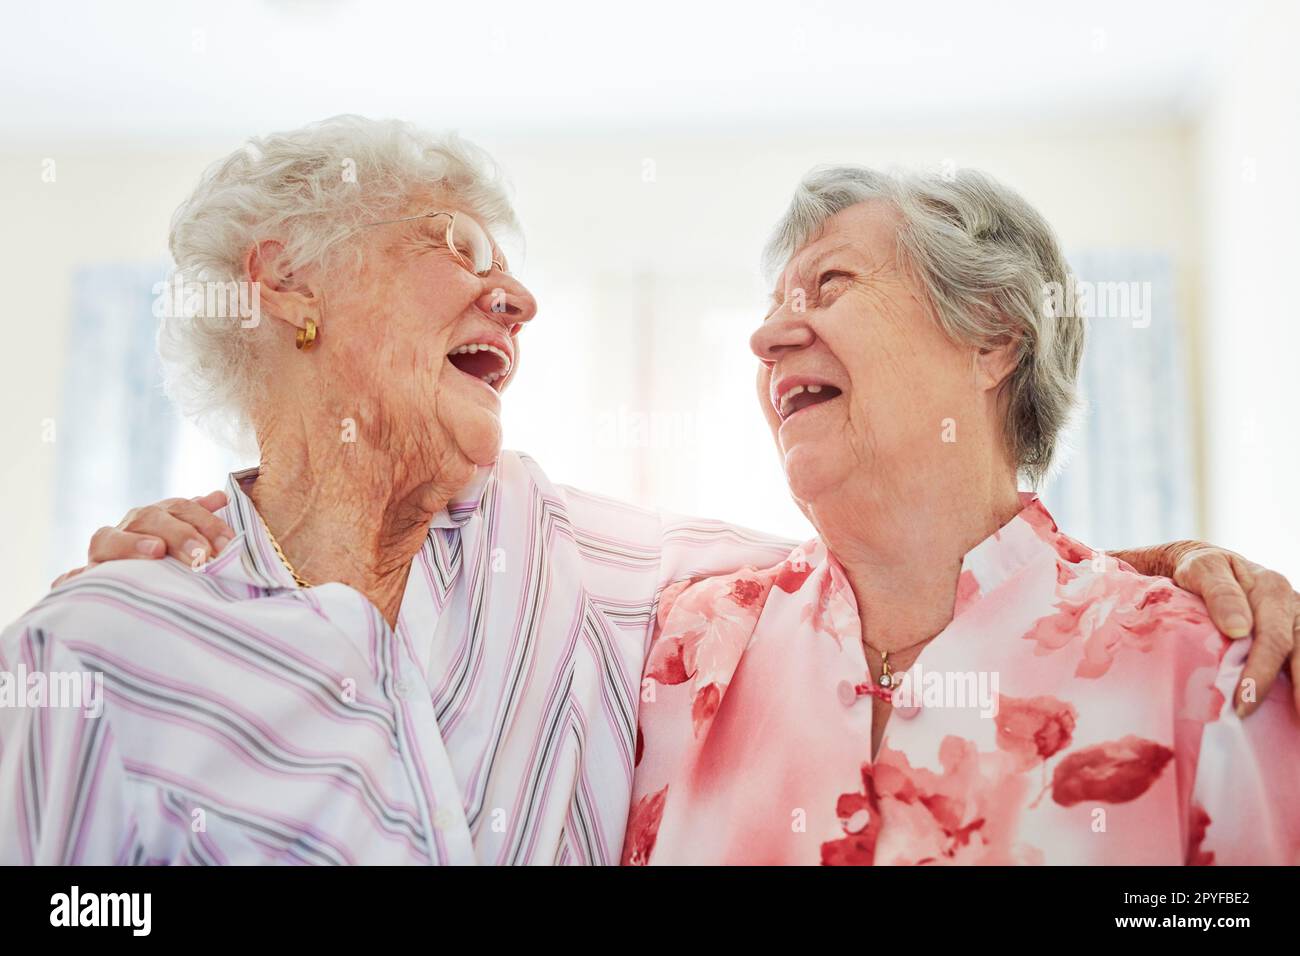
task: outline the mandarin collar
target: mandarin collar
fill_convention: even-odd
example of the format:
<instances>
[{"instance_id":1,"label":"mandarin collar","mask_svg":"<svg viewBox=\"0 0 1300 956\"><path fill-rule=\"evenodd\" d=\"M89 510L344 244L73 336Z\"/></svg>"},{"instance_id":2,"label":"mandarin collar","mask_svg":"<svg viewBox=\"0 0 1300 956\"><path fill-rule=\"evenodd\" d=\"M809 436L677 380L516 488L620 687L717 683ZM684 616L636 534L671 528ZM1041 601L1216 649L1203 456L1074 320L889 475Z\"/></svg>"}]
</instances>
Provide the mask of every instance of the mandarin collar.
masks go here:
<instances>
[{"instance_id":1,"label":"mandarin collar","mask_svg":"<svg viewBox=\"0 0 1300 956\"><path fill-rule=\"evenodd\" d=\"M1092 550L1061 533L1054 520L1037 494L1032 492L1018 492L1021 510L1004 525L966 552L962 561L954 610L954 620L981 598L991 593L1026 567L1047 557L1070 564L1092 559ZM833 568L832 578L852 595L847 576L837 560L818 537L796 548L790 560L807 562L813 568L825 563Z\"/></svg>"}]
</instances>

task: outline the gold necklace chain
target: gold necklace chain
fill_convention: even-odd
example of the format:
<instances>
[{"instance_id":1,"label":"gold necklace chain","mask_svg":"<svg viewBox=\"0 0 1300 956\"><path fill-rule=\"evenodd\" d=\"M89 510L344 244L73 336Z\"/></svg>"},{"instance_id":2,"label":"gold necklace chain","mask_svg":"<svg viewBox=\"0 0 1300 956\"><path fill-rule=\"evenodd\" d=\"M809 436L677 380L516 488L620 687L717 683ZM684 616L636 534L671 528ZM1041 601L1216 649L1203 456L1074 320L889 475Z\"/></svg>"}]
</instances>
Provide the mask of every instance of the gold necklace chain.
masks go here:
<instances>
[{"instance_id":1,"label":"gold necklace chain","mask_svg":"<svg viewBox=\"0 0 1300 956\"><path fill-rule=\"evenodd\" d=\"M881 675L871 684L880 688L882 692L891 694L897 685L899 679L888 659L891 650L878 651L863 639L861 642L864 650L874 651L881 656ZM894 652L908 651L925 644L937 637L937 634L902 648L894 649Z\"/></svg>"},{"instance_id":2,"label":"gold necklace chain","mask_svg":"<svg viewBox=\"0 0 1300 956\"><path fill-rule=\"evenodd\" d=\"M313 585L302 577L288 560L273 533L259 512L258 516L275 552L298 586L304 588L309 588Z\"/></svg>"}]
</instances>

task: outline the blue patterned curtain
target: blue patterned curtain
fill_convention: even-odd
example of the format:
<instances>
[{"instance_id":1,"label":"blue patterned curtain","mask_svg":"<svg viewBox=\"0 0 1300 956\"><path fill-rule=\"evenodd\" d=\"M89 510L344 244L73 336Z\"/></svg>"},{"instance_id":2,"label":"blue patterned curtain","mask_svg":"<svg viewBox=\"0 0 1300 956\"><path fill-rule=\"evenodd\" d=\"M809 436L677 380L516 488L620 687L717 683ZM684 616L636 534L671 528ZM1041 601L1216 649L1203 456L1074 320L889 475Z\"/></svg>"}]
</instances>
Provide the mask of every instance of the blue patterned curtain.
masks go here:
<instances>
[{"instance_id":1,"label":"blue patterned curtain","mask_svg":"<svg viewBox=\"0 0 1300 956\"><path fill-rule=\"evenodd\" d=\"M164 265L104 264L81 268L73 276L72 311L56 441L59 454L50 577L83 563L92 531L120 517L128 507L162 498L168 465L176 437L177 418L163 392L154 341L157 320L152 316L153 286L168 274Z\"/></svg>"},{"instance_id":2,"label":"blue patterned curtain","mask_svg":"<svg viewBox=\"0 0 1300 956\"><path fill-rule=\"evenodd\" d=\"M1179 318L1171 260L1162 252L1081 251L1068 257L1081 281L1150 284L1150 325L1143 328L1135 317L1092 317L1082 368L1083 410L1068 438L1069 449L1059 473L1045 484L1043 498L1063 530L1097 548L1108 549L1197 536L1185 334Z\"/></svg>"}]
</instances>

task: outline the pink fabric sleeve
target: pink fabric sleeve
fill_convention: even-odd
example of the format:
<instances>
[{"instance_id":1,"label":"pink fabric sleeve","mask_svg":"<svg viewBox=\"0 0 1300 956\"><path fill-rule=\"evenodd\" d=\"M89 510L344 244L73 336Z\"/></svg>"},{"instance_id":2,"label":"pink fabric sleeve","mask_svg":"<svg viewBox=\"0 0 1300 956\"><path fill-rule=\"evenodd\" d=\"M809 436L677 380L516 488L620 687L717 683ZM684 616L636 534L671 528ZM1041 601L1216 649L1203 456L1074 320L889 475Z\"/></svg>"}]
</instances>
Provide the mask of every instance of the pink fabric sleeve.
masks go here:
<instances>
[{"instance_id":1,"label":"pink fabric sleeve","mask_svg":"<svg viewBox=\"0 0 1300 956\"><path fill-rule=\"evenodd\" d=\"M1205 724L1192 796L1188 864L1198 865L1300 865L1300 719L1293 708L1290 681L1282 676L1255 713L1242 721L1233 710L1232 701L1249 649L1249 641L1234 641L1224 655L1215 684L1225 701L1218 719Z\"/></svg>"}]
</instances>

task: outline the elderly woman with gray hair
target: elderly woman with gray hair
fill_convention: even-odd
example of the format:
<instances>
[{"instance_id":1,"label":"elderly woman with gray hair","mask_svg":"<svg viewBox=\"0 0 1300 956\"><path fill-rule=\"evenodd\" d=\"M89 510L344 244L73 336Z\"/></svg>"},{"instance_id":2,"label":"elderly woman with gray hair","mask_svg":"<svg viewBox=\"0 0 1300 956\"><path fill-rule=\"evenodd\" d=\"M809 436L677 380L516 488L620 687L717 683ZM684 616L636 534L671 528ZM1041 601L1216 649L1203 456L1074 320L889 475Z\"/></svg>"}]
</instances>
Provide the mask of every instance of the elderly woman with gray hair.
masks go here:
<instances>
[{"instance_id":1,"label":"elderly woman with gray hair","mask_svg":"<svg viewBox=\"0 0 1300 956\"><path fill-rule=\"evenodd\" d=\"M758 393L793 495L820 535L774 566L680 583L663 595L643 681L634 799L624 851L625 863L1069 864L1300 863L1300 722L1282 697L1242 722L1231 707L1247 648L1221 638L1200 599L1064 535L1034 493L1017 491L1019 475L1032 487L1048 468L1074 399L1084 331L1082 320L1045 307L1046 290L1069 281L1069 270L1047 222L1021 198L982 174L963 170L952 180L848 168L818 170L803 182L766 252L777 280L770 313L750 341L759 360Z\"/></svg>"}]
</instances>

